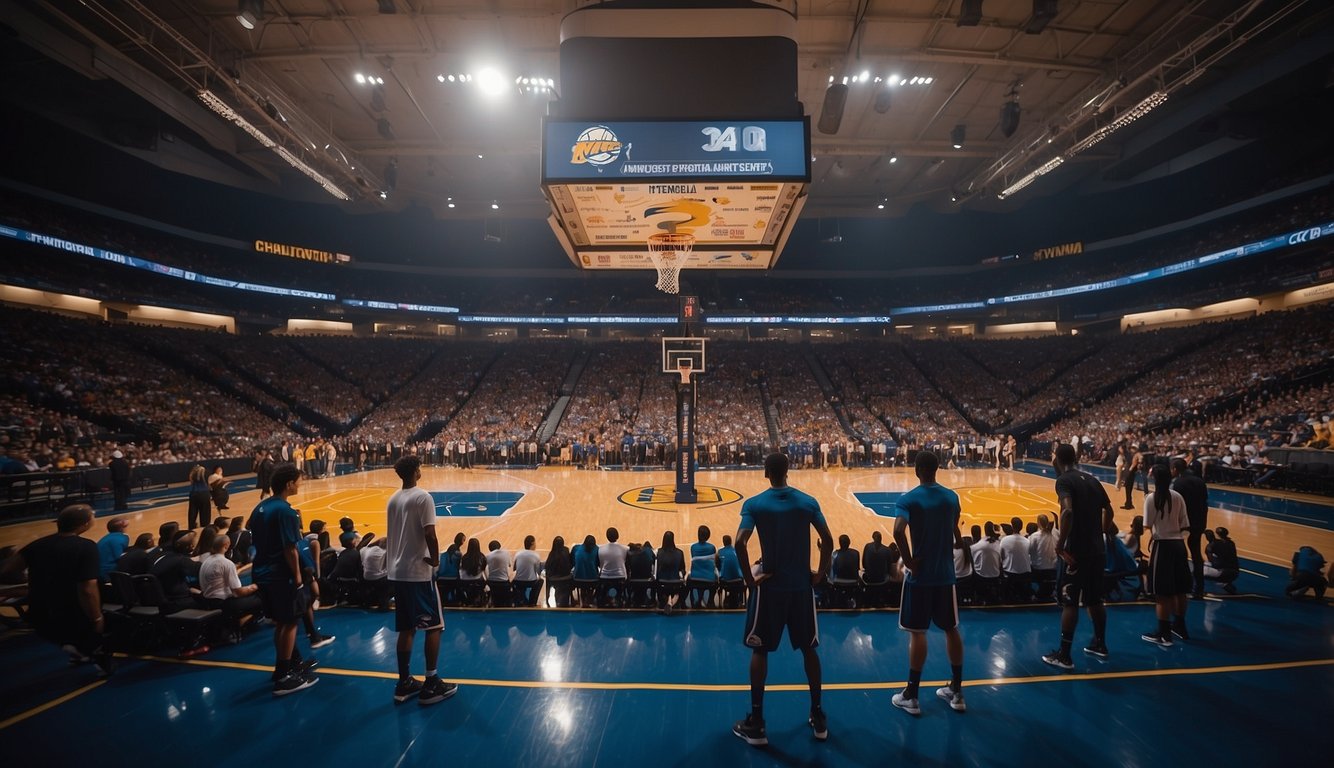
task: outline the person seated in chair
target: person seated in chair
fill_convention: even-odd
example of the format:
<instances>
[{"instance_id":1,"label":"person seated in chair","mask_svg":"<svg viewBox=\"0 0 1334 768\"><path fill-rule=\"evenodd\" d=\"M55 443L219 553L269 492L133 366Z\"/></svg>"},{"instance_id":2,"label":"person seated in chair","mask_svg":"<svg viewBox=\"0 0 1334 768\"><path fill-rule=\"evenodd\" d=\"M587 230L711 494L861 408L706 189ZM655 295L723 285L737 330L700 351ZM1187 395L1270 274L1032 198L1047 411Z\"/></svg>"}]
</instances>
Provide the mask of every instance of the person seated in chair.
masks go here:
<instances>
[{"instance_id":1,"label":"person seated in chair","mask_svg":"<svg viewBox=\"0 0 1334 768\"><path fill-rule=\"evenodd\" d=\"M994 603L999 599L1002 572L1001 567L1002 563L1001 550L999 544L1000 538L993 522L986 522L985 527L985 536L971 545L971 550L976 580L976 591L983 602Z\"/></svg>"},{"instance_id":2,"label":"person seated in chair","mask_svg":"<svg viewBox=\"0 0 1334 768\"><path fill-rule=\"evenodd\" d=\"M606 532L608 543L599 548L598 553L600 602L604 605L622 606L625 602L624 596L625 582L627 577L626 564L629 549L623 544L619 543L619 531L611 526Z\"/></svg>"},{"instance_id":3,"label":"person seated in chair","mask_svg":"<svg viewBox=\"0 0 1334 768\"><path fill-rule=\"evenodd\" d=\"M363 566L356 533L352 531L346 531L339 536L342 548L330 573L330 578L339 591L337 597L339 602L344 600L364 602L364 596L362 587L363 573Z\"/></svg>"},{"instance_id":4,"label":"person seated in chair","mask_svg":"<svg viewBox=\"0 0 1334 768\"><path fill-rule=\"evenodd\" d=\"M571 554L562 536L555 536L544 566L544 571L548 593L555 592L554 606L560 608L567 608L571 606L571 598L573 578L573 563ZM542 601L544 605L552 604L549 596Z\"/></svg>"},{"instance_id":5,"label":"person seated in chair","mask_svg":"<svg viewBox=\"0 0 1334 768\"><path fill-rule=\"evenodd\" d=\"M599 580L598 557L598 547L593 534L588 534L581 544L575 545L572 550L573 570L573 578L575 582L582 582L582 586L576 585L579 590L579 598L581 607L594 607L596 603L595 585Z\"/></svg>"},{"instance_id":6,"label":"person seated in chair","mask_svg":"<svg viewBox=\"0 0 1334 768\"><path fill-rule=\"evenodd\" d=\"M725 534L722 539L723 545L718 553L719 575L719 582L726 591L724 604L724 608L738 608L744 606L744 578L731 536Z\"/></svg>"},{"instance_id":7,"label":"person seated in chair","mask_svg":"<svg viewBox=\"0 0 1334 768\"><path fill-rule=\"evenodd\" d=\"M391 586L387 577L387 538L380 538L362 548L359 553L362 561L362 580L370 600L379 611L389 611L389 606Z\"/></svg>"},{"instance_id":8,"label":"person seated in chair","mask_svg":"<svg viewBox=\"0 0 1334 768\"><path fill-rule=\"evenodd\" d=\"M1220 583L1225 592L1234 595L1238 593L1234 583L1240 574L1240 567L1235 543L1230 539L1228 529L1221 526L1212 531L1207 529L1202 532L1206 541L1205 554L1209 561L1204 566L1204 578Z\"/></svg>"},{"instance_id":9,"label":"person seated in chair","mask_svg":"<svg viewBox=\"0 0 1334 768\"><path fill-rule=\"evenodd\" d=\"M872 541L863 548L861 559L863 581L867 589L867 596L874 607L883 607L889 599L887 592L890 580L890 549L883 544L883 536L881 531L873 531Z\"/></svg>"},{"instance_id":10,"label":"person seated in chair","mask_svg":"<svg viewBox=\"0 0 1334 768\"><path fill-rule=\"evenodd\" d=\"M157 578L161 586L166 602L161 608L163 615L195 607L195 598L190 586L192 575L197 574L198 564L192 560L190 554L194 550L195 531L178 531L170 549L166 550L150 565L149 573Z\"/></svg>"},{"instance_id":11,"label":"person seated in chair","mask_svg":"<svg viewBox=\"0 0 1334 768\"><path fill-rule=\"evenodd\" d=\"M239 632L244 625L240 622L247 617L256 617L261 613L262 603L258 595L258 584L241 585L235 564L225 556L230 546L230 539L224 535L214 538L210 552L205 554L200 564L200 576L201 598L206 607L221 609L233 633Z\"/></svg>"},{"instance_id":12,"label":"person seated in chair","mask_svg":"<svg viewBox=\"0 0 1334 768\"><path fill-rule=\"evenodd\" d=\"M508 607L512 605L513 599L511 584L513 559L508 551L503 548L499 541L493 540L488 543L488 553L486 557L486 582L491 594L492 607Z\"/></svg>"},{"instance_id":13,"label":"person seated in chair","mask_svg":"<svg viewBox=\"0 0 1334 768\"><path fill-rule=\"evenodd\" d=\"M659 608L668 614L672 613L682 596L685 574L685 562L684 553L675 544L673 531L666 531L663 536L662 543L657 553L656 577Z\"/></svg>"},{"instance_id":14,"label":"person seated in chair","mask_svg":"<svg viewBox=\"0 0 1334 768\"><path fill-rule=\"evenodd\" d=\"M150 551L155 548L154 537L153 533L140 533L134 543L121 556L117 562L117 566L114 570L123 572L132 575L146 574L151 564Z\"/></svg>"},{"instance_id":15,"label":"person seated in chair","mask_svg":"<svg viewBox=\"0 0 1334 768\"><path fill-rule=\"evenodd\" d=\"M698 529L698 540L689 547L691 560L688 585L692 607L697 608L711 607L717 582L716 563L716 547L708 542L712 532L707 526L701 525Z\"/></svg>"},{"instance_id":16,"label":"person seated in chair","mask_svg":"<svg viewBox=\"0 0 1334 768\"><path fill-rule=\"evenodd\" d=\"M838 539L839 547L833 552L830 579L834 603L843 603L850 599L855 601L857 588L860 584L860 554L851 547L850 537L846 534L841 534ZM843 604L840 604L836 607L847 607Z\"/></svg>"},{"instance_id":17,"label":"person seated in chair","mask_svg":"<svg viewBox=\"0 0 1334 768\"><path fill-rule=\"evenodd\" d=\"M1056 548L1057 538L1054 533L1054 524L1052 519L1045 514L1039 514L1037 521L1037 530L1028 537L1029 554L1033 580L1037 587L1037 598L1043 600L1053 600L1057 568L1057 559Z\"/></svg>"},{"instance_id":18,"label":"person seated in chair","mask_svg":"<svg viewBox=\"0 0 1334 768\"><path fill-rule=\"evenodd\" d=\"M1029 602L1032 598L1032 572L1029 543L1023 534L1022 523L1016 525L1015 520L1005 527L1007 534L999 542L1001 553L1002 569L1009 597L1019 602Z\"/></svg>"},{"instance_id":19,"label":"person seated in chair","mask_svg":"<svg viewBox=\"0 0 1334 768\"><path fill-rule=\"evenodd\" d=\"M513 586L515 595L514 604L521 606L535 606L542 591L542 581L541 577L542 561L540 556L535 550L535 536L527 535L523 541L523 550L514 555L514 564L515 572Z\"/></svg>"},{"instance_id":20,"label":"person seated in chair","mask_svg":"<svg viewBox=\"0 0 1334 768\"><path fill-rule=\"evenodd\" d=\"M629 582L627 592L631 607L645 608L650 604L653 594L652 586L655 557L652 548L636 542L631 542L627 553L626 568Z\"/></svg>"}]
</instances>

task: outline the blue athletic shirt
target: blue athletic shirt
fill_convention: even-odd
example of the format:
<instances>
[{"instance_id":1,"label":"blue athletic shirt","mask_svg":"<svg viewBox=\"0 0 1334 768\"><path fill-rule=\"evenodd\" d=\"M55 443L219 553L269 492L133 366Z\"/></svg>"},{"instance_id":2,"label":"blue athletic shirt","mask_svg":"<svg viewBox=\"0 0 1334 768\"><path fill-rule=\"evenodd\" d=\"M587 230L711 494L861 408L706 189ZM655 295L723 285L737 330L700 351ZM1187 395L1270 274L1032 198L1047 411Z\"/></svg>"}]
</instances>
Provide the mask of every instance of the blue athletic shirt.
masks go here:
<instances>
[{"instance_id":1,"label":"blue athletic shirt","mask_svg":"<svg viewBox=\"0 0 1334 768\"><path fill-rule=\"evenodd\" d=\"M574 566L573 571L573 578L583 580L594 580L599 578L598 557L598 547L587 548L582 544L578 544L572 550Z\"/></svg>"},{"instance_id":2,"label":"blue athletic shirt","mask_svg":"<svg viewBox=\"0 0 1334 768\"><path fill-rule=\"evenodd\" d=\"M716 580L715 558L717 551L713 544L706 542L695 542L690 545L691 563L688 577L695 580L712 582Z\"/></svg>"},{"instance_id":3,"label":"blue athletic shirt","mask_svg":"<svg viewBox=\"0 0 1334 768\"><path fill-rule=\"evenodd\" d=\"M452 545L440 559L440 563L437 574L437 578L452 579L457 579L459 576L459 567L461 560L461 555L457 548Z\"/></svg>"},{"instance_id":4,"label":"blue athletic shirt","mask_svg":"<svg viewBox=\"0 0 1334 768\"><path fill-rule=\"evenodd\" d=\"M953 561L953 542L960 515L960 506L957 494L943 486L934 483L927 485L921 485L900 497L896 503L896 517L907 518L913 557L918 560L918 570L909 574L905 581L924 586L952 585L956 583Z\"/></svg>"},{"instance_id":5,"label":"blue athletic shirt","mask_svg":"<svg viewBox=\"0 0 1334 768\"><path fill-rule=\"evenodd\" d=\"M760 540L763 572L769 576L763 583L767 589L780 590L811 589L811 526L825 519L814 497L793 488L769 488L744 502L741 513L740 530L755 530Z\"/></svg>"},{"instance_id":6,"label":"blue athletic shirt","mask_svg":"<svg viewBox=\"0 0 1334 768\"><path fill-rule=\"evenodd\" d=\"M255 583L276 583L291 582L293 577L285 561L284 551L287 546L297 544L302 540L302 525L300 516L286 500L275 496L263 500L253 511L250 521L254 551L252 578Z\"/></svg>"},{"instance_id":7,"label":"blue athletic shirt","mask_svg":"<svg viewBox=\"0 0 1334 768\"><path fill-rule=\"evenodd\" d=\"M723 581L730 581L741 580L743 576L735 549L731 546L724 546L719 550L718 555L721 564L719 578Z\"/></svg>"},{"instance_id":8,"label":"blue athletic shirt","mask_svg":"<svg viewBox=\"0 0 1334 768\"><path fill-rule=\"evenodd\" d=\"M1307 546L1303 546L1294 554L1293 561L1294 568L1298 571L1315 574L1320 574L1326 563L1324 558L1318 551L1311 547Z\"/></svg>"}]
</instances>

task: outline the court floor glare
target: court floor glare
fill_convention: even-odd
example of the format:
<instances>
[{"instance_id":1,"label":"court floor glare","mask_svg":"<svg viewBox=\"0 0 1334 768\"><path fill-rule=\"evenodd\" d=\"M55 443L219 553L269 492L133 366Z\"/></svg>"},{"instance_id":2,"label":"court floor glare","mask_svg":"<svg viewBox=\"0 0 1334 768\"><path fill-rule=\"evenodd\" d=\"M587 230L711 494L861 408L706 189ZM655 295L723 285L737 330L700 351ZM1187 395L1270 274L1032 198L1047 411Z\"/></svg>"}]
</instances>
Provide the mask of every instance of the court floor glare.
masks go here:
<instances>
[{"instance_id":1,"label":"court floor glare","mask_svg":"<svg viewBox=\"0 0 1334 768\"><path fill-rule=\"evenodd\" d=\"M1291 600L1282 595L1290 553L1304 543L1334 553L1334 503L1327 499L1263 497L1219 491L1209 524L1228 526L1244 560L1239 596L1213 595L1188 607L1191 640L1164 650L1139 640L1153 625L1153 607L1142 602L1109 607L1107 660L1079 653L1091 633L1086 615L1077 630L1073 673L1050 668L1039 659L1059 642L1058 611L1049 605L962 609L966 714L953 713L933 692L950 674L940 633L933 630L917 719L888 703L907 677L907 640L894 611L821 612L820 646L830 738L816 743L805 723L808 698L799 655L783 645L771 658L765 712L771 745L752 749L729 732L749 708L741 613L722 611L665 616L650 612L522 609L447 611L440 674L462 685L456 697L431 707L392 703L395 640L391 616L348 607L319 611L316 622L337 641L316 651L322 679L310 690L275 700L267 683L273 649L267 628L194 659L124 656L114 677L98 682L89 667L69 667L63 653L21 630L0 634L0 753L58 764L140 765L148 749L164 764L229 765L249 761L344 760L362 766L437 765L458 760L543 765L878 765L903 761L915 765L1275 765L1334 754L1334 613L1329 600ZM699 472L697 506L673 504L670 472L601 472L564 468L506 471L425 468L422 486L435 495L442 544L457 532L516 551L531 533L544 554L556 534L572 545L590 533L602 544L607 526L618 527L622 541L660 541L668 529L684 547L708 524L715 544L736 530L741 501L768 486L760 471ZM789 482L819 499L835 536L846 532L859 550L875 529L890 534L892 498L917 484L910 470L794 471ZM966 525L1055 513L1056 503L1048 468L1030 461L1018 471L942 470L938 480L959 492ZM391 469L306 481L293 501L306 522L352 516L360 531L383 532L385 502L399 484ZM168 492L130 512L132 534L185 518L184 498ZM22 543L52 530L49 522L0 527L0 543ZM230 514L248 514L259 494L252 490L233 495ZM1115 510L1122 528L1137 511ZM423 673L419 638L412 670Z\"/></svg>"}]
</instances>

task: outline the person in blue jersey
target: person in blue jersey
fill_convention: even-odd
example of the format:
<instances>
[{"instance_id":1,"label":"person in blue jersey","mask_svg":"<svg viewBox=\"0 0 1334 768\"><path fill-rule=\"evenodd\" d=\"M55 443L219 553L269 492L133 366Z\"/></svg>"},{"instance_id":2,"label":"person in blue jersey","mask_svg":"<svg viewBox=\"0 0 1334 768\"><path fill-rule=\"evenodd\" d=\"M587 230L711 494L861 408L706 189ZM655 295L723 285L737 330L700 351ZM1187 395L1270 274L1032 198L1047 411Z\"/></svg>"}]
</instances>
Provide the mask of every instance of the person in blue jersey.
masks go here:
<instances>
[{"instance_id":1,"label":"person in blue jersey","mask_svg":"<svg viewBox=\"0 0 1334 768\"><path fill-rule=\"evenodd\" d=\"M116 565L121 556L129 547L129 538L125 531L128 527L128 519L121 517L114 517L108 521L106 526L108 533L98 540L97 545L99 556L99 579L105 583L110 572L116 570Z\"/></svg>"},{"instance_id":2,"label":"person in blue jersey","mask_svg":"<svg viewBox=\"0 0 1334 768\"><path fill-rule=\"evenodd\" d=\"M698 541L690 545L690 555L691 559L689 572L688 585L692 607L697 608L712 606L717 579L716 570L717 551L715 546L708 541L711 535L710 528L701 524L698 528Z\"/></svg>"},{"instance_id":3,"label":"person in blue jersey","mask_svg":"<svg viewBox=\"0 0 1334 768\"><path fill-rule=\"evenodd\" d=\"M962 679L963 645L958 625L954 546L961 543L959 528L960 506L957 494L935 482L940 459L930 451L918 451L914 469L920 485L897 500L894 539L901 553L905 573L900 612L900 628L910 632L908 684L902 692L894 694L891 704L913 715L920 715L919 688L922 672L928 653L927 631L933 622L947 634L947 652L952 672L950 685L938 689L936 694L958 712L967 711L961 687Z\"/></svg>"},{"instance_id":4,"label":"person in blue jersey","mask_svg":"<svg viewBox=\"0 0 1334 768\"><path fill-rule=\"evenodd\" d=\"M301 473L293 464L284 464L275 468L270 487L273 495L256 505L248 524L255 550L252 573L253 582L258 584L265 615L274 622L275 669L273 695L280 696L308 688L319 679L310 671L313 665L305 665L295 651L297 625L306 609L302 570L298 548L302 535L302 522L299 514L288 501L299 492Z\"/></svg>"},{"instance_id":5,"label":"person in blue jersey","mask_svg":"<svg viewBox=\"0 0 1334 768\"><path fill-rule=\"evenodd\" d=\"M1084 652L1099 658L1107 658L1108 652L1105 642L1106 614L1103 598L1106 550L1103 538L1112 525L1113 513L1111 502L1103 485L1091 475L1078 469L1077 455L1074 447L1063 443L1054 450L1053 466L1058 475L1055 486L1061 511L1056 551L1058 557L1056 590L1058 601L1062 607L1060 647L1042 657L1044 663L1064 669L1074 668L1070 653L1081 600L1093 625L1093 638Z\"/></svg>"},{"instance_id":6,"label":"person in blue jersey","mask_svg":"<svg viewBox=\"0 0 1334 768\"><path fill-rule=\"evenodd\" d=\"M809 723L817 740L827 739L827 718L821 706L821 666L816 650L819 640L813 587L830 568L833 538L816 499L787 485L788 458L779 452L764 458L765 475L772 487L744 502L734 549L750 593L742 642L752 650L750 665L751 712L733 726L733 733L754 747L768 744L763 713L763 701L769 653L777 649L785 627L792 647L802 652L811 700ZM759 536L763 557L758 569L753 569L748 546L753 533ZM819 538L819 563L816 571L810 571L810 528L814 528Z\"/></svg>"},{"instance_id":7,"label":"person in blue jersey","mask_svg":"<svg viewBox=\"0 0 1334 768\"><path fill-rule=\"evenodd\" d=\"M728 535L723 535L723 547L719 549L717 557L719 566L719 581L721 585L735 584L744 579L734 546L732 538ZM735 608L740 607L741 599L741 591L737 590L737 595L727 594L723 608Z\"/></svg>"}]
</instances>

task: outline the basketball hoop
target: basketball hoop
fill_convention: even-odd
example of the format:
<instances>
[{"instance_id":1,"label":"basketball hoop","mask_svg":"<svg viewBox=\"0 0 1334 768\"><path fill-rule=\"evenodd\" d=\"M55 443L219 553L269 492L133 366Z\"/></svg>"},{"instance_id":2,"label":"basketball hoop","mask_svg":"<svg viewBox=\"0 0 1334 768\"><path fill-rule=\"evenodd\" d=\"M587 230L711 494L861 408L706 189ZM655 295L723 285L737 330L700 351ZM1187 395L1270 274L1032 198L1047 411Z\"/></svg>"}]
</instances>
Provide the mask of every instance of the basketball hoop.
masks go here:
<instances>
[{"instance_id":1,"label":"basketball hoop","mask_svg":"<svg viewBox=\"0 0 1334 768\"><path fill-rule=\"evenodd\" d=\"M679 274L695 243L695 235L670 232L653 233L648 238L647 245L650 257L658 273L658 278L655 287L668 294L677 294L679 290Z\"/></svg>"},{"instance_id":2,"label":"basketball hoop","mask_svg":"<svg viewBox=\"0 0 1334 768\"><path fill-rule=\"evenodd\" d=\"M689 358L681 358L678 362L677 372L680 377L682 386L690 384L690 376L694 371L693 360Z\"/></svg>"}]
</instances>

